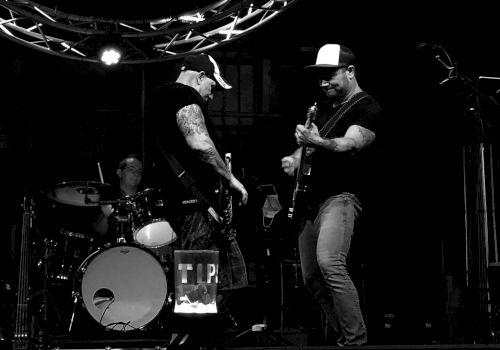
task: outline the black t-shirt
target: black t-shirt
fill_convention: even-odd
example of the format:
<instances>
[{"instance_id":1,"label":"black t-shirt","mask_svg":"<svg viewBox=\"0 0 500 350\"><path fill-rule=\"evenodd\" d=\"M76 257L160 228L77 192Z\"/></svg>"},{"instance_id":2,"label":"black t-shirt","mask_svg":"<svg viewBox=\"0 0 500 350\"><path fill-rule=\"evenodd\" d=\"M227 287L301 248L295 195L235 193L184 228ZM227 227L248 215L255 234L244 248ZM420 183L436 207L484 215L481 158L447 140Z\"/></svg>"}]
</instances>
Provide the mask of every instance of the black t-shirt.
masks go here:
<instances>
[{"instance_id":1,"label":"black t-shirt","mask_svg":"<svg viewBox=\"0 0 500 350\"><path fill-rule=\"evenodd\" d=\"M217 184L216 176L208 164L200 161L199 156L188 145L177 124L176 114L181 108L193 104L198 105L202 110L208 132L213 140L214 134L213 125L207 113L207 108L200 94L190 86L178 83L167 83L156 88L153 92L147 110L147 120L149 140L154 160L155 170L156 186L166 188L171 195L175 197L176 202L190 200L195 198L191 191L186 189L170 168L169 164L162 151L169 153L174 156L184 169L194 180L196 186L209 201L215 200L214 196Z\"/></svg>"},{"instance_id":2,"label":"black t-shirt","mask_svg":"<svg viewBox=\"0 0 500 350\"><path fill-rule=\"evenodd\" d=\"M374 143L354 154L344 153L338 153L319 148L315 150L310 159L311 169L311 188L310 192L313 205L318 205L331 196L345 192L353 193L363 202L369 191L369 186L373 186L373 171L379 150L379 141L377 137ZM372 96L368 95L353 106L340 118L330 132L323 137L330 139L337 137L342 137L351 125L358 125L370 130L378 136L382 123L382 108ZM320 114L316 123L321 134L322 128L341 106L320 109Z\"/></svg>"}]
</instances>

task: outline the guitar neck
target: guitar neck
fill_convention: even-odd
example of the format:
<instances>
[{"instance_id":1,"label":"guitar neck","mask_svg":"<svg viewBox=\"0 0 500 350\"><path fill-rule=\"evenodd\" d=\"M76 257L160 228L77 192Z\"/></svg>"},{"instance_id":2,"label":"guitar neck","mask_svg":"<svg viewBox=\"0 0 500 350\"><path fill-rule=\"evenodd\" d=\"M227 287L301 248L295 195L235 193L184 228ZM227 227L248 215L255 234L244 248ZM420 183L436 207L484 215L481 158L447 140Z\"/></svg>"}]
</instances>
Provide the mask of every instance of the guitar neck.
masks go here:
<instances>
[{"instance_id":1,"label":"guitar neck","mask_svg":"<svg viewBox=\"0 0 500 350\"><path fill-rule=\"evenodd\" d=\"M30 336L30 326L28 305L29 281L30 255L29 248L31 225L31 218L32 216L30 199L25 195L24 202L24 206L20 252L20 257L17 296L16 319L14 334L14 339L13 346L14 350L25 350L29 348Z\"/></svg>"},{"instance_id":2,"label":"guitar neck","mask_svg":"<svg viewBox=\"0 0 500 350\"><path fill-rule=\"evenodd\" d=\"M231 223L233 214L232 199L231 193L229 189L230 188L225 187L223 190L223 197L224 195L223 202L223 208L224 216L223 220L227 226ZM225 156L225 163L231 173L232 171L232 157L231 153L226 153Z\"/></svg>"},{"instance_id":3,"label":"guitar neck","mask_svg":"<svg viewBox=\"0 0 500 350\"><path fill-rule=\"evenodd\" d=\"M309 156L312 150L312 148L306 146L302 146L300 154L300 161L296 173L294 189L292 199L292 206L289 210L288 218L293 219L295 208L297 206L300 194L306 192L307 186L305 178L309 176L311 172L311 167L308 161ZM316 104L309 109L306 120L304 126L309 129L312 127L312 122L316 119L317 109Z\"/></svg>"}]
</instances>

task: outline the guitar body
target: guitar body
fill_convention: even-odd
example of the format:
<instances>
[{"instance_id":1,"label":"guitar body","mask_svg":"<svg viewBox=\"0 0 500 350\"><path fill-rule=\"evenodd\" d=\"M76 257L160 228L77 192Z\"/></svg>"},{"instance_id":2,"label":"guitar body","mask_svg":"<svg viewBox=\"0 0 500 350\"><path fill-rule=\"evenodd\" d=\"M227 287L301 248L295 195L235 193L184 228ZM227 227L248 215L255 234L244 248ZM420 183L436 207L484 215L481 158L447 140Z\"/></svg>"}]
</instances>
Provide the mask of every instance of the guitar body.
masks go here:
<instances>
[{"instance_id":1,"label":"guitar body","mask_svg":"<svg viewBox=\"0 0 500 350\"><path fill-rule=\"evenodd\" d=\"M295 220L298 217L300 217L304 209L304 204L307 200L307 194L311 185L310 180L311 170L310 157L313 152L313 148L309 147L303 146L301 152L300 162L296 173L295 182L292 200L292 205L289 209L288 216L291 220ZM309 108L305 125L306 128L310 128L312 123L316 120L317 114L317 109L316 105Z\"/></svg>"}]
</instances>

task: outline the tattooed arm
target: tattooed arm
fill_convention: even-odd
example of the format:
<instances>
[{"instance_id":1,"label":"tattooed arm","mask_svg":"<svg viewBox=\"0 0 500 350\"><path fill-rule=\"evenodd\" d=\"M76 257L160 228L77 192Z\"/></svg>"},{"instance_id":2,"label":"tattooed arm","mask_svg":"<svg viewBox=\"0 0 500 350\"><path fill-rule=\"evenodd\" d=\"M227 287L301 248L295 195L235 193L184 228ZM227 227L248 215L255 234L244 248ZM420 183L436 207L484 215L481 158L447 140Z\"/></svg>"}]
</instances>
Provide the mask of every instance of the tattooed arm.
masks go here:
<instances>
[{"instance_id":1,"label":"tattooed arm","mask_svg":"<svg viewBox=\"0 0 500 350\"><path fill-rule=\"evenodd\" d=\"M191 104L180 109L176 115L177 123L189 146L192 149L197 153L200 160L210 165L214 171L234 189L241 193L241 202L245 204L248 198L248 194L246 190L239 180L231 173L216 148L214 143L207 130L203 113L200 107L196 104Z\"/></svg>"},{"instance_id":2,"label":"tattooed arm","mask_svg":"<svg viewBox=\"0 0 500 350\"><path fill-rule=\"evenodd\" d=\"M331 139L322 138L319 134L317 127L313 123L312 128L308 129L301 125L298 125L296 129L296 138L299 143L327 149L336 152L356 152L364 148L369 145L374 141L376 136L375 133L368 129L358 125L351 125L347 130L343 137L339 137Z\"/></svg>"}]
</instances>

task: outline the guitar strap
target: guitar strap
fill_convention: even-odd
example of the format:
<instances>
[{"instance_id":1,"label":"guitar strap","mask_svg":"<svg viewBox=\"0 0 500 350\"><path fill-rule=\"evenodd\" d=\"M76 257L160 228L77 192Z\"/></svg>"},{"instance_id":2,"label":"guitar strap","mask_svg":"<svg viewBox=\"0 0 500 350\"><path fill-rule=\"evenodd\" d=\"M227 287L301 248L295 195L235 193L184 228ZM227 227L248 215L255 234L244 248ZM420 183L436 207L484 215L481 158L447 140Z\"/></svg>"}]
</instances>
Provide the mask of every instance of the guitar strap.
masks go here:
<instances>
[{"instance_id":1,"label":"guitar strap","mask_svg":"<svg viewBox=\"0 0 500 350\"><path fill-rule=\"evenodd\" d=\"M159 141L156 137L155 140L158 147L167 161L171 169L184 186L187 189L193 193L198 201L207 207L208 213L219 223L221 223L221 219L220 216L210 204L207 199L195 185L195 181L192 176L188 173L186 171L175 157L169 152L167 153L163 148L159 142Z\"/></svg>"},{"instance_id":2,"label":"guitar strap","mask_svg":"<svg viewBox=\"0 0 500 350\"><path fill-rule=\"evenodd\" d=\"M324 138L328 136L331 131L336 124L356 103L369 96L366 92L362 91L355 95L339 108L329 120L324 125L319 132L320 136Z\"/></svg>"}]
</instances>

